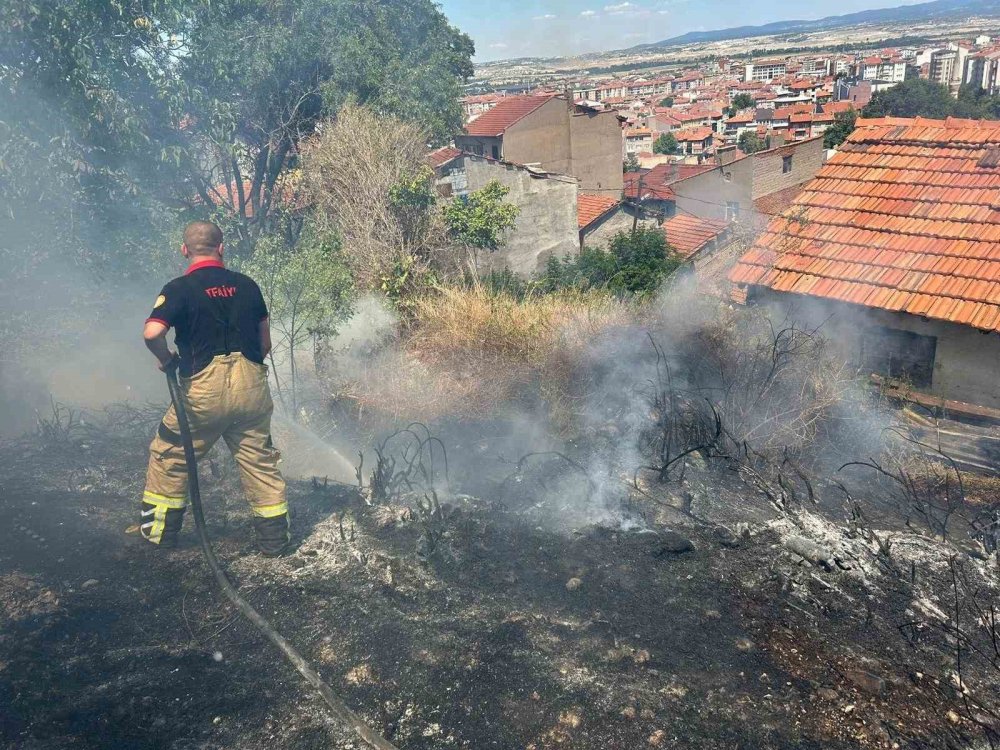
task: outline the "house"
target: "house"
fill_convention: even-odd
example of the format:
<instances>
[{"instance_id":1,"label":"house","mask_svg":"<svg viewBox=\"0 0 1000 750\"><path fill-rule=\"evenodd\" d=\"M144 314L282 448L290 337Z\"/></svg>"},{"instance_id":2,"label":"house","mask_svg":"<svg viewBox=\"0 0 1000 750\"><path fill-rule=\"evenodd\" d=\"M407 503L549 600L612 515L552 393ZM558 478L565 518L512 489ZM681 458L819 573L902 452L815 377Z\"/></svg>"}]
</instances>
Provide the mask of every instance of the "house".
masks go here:
<instances>
[{"instance_id":1,"label":"house","mask_svg":"<svg viewBox=\"0 0 1000 750\"><path fill-rule=\"evenodd\" d=\"M651 150L654 140L653 133L647 128L632 128L624 131L624 150L625 154L636 154L640 152L647 152Z\"/></svg>"},{"instance_id":2,"label":"house","mask_svg":"<svg viewBox=\"0 0 1000 750\"><path fill-rule=\"evenodd\" d=\"M963 77L963 83L984 92L991 97L1000 94L1000 48L988 49L971 55L966 59Z\"/></svg>"},{"instance_id":3,"label":"house","mask_svg":"<svg viewBox=\"0 0 1000 750\"><path fill-rule=\"evenodd\" d=\"M726 237L730 222L699 218L691 215L679 213L664 222L661 226L666 238L667 242L680 257L688 261L694 261L700 254L709 253L726 243Z\"/></svg>"},{"instance_id":4,"label":"house","mask_svg":"<svg viewBox=\"0 0 1000 750\"><path fill-rule=\"evenodd\" d=\"M426 158L428 164L434 172L436 186L440 195L447 197L464 195L469 193L462 150L451 147L443 147L431 152Z\"/></svg>"},{"instance_id":5,"label":"house","mask_svg":"<svg viewBox=\"0 0 1000 750\"><path fill-rule=\"evenodd\" d=\"M905 80L908 68L906 61L899 57L879 55L863 58L856 67L858 79L872 81L879 81L893 83L901 83Z\"/></svg>"},{"instance_id":6,"label":"house","mask_svg":"<svg viewBox=\"0 0 1000 750\"><path fill-rule=\"evenodd\" d=\"M753 227L764 222L758 219L755 202L763 197L803 184L814 177L823 164L824 152L822 138L814 138L747 155L740 156L736 151L721 153L715 164L705 164L707 168L671 183L669 187L678 212L719 221L736 221Z\"/></svg>"},{"instance_id":7,"label":"house","mask_svg":"<svg viewBox=\"0 0 1000 750\"><path fill-rule=\"evenodd\" d=\"M471 120L485 112L490 110L506 96L505 92L477 95L473 95L464 97L460 100L463 110L465 121Z\"/></svg>"},{"instance_id":8,"label":"house","mask_svg":"<svg viewBox=\"0 0 1000 750\"><path fill-rule=\"evenodd\" d=\"M714 136L714 132L712 128L708 127L696 127L683 129L676 131L674 135L679 145L681 152L686 155L700 156L708 154L712 148Z\"/></svg>"},{"instance_id":9,"label":"house","mask_svg":"<svg viewBox=\"0 0 1000 750\"><path fill-rule=\"evenodd\" d=\"M641 204L646 215L654 216L662 220L675 214L675 194L672 188L674 183L713 168L711 165L691 165L674 161L655 166L646 171L625 173L624 178L624 196L632 205Z\"/></svg>"},{"instance_id":10,"label":"house","mask_svg":"<svg viewBox=\"0 0 1000 750\"><path fill-rule=\"evenodd\" d=\"M581 251L585 244L594 247L606 246L610 239L620 232L629 231L636 222L634 206L613 197L594 196L580 194L578 201L579 246ZM648 218L640 218L637 222L643 225L655 225L655 221Z\"/></svg>"},{"instance_id":11,"label":"house","mask_svg":"<svg viewBox=\"0 0 1000 750\"><path fill-rule=\"evenodd\" d=\"M744 80L747 82L755 81L762 82L769 82L777 78L781 78L787 74L788 66L787 61L783 60L772 59L753 62L746 64L744 74Z\"/></svg>"},{"instance_id":12,"label":"house","mask_svg":"<svg viewBox=\"0 0 1000 750\"><path fill-rule=\"evenodd\" d=\"M569 175L578 179L580 191L609 195L622 190L622 137L618 113L612 110L601 110L579 105L564 95L548 94L537 96L509 96L467 126L464 133L455 138L456 148L498 161L533 166L547 172Z\"/></svg>"},{"instance_id":13,"label":"house","mask_svg":"<svg viewBox=\"0 0 1000 750\"><path fill-rule=\"evenodd\" d=\"M826 334L847 361L866 372L906 381L914 388L941 398L1000 409L1000 122L885 118L859 121L855 131L781 216L776 217L728 275L737 292L756 304L772 304L797 312L805 325L823 323Z\"/></svg>"}]
</instances>

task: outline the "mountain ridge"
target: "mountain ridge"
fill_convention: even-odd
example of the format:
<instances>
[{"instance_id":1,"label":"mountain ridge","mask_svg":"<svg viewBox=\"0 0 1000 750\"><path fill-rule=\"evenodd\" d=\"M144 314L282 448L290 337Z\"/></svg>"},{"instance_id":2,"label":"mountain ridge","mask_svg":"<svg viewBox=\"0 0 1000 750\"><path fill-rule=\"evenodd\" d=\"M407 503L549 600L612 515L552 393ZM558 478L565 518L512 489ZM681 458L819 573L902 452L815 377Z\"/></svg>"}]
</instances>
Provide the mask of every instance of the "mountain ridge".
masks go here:
<instances>
[{"instance_id":1,"label":"mountain ridge","mask_svg":"<svg viewBox=\"0 0 1000 750\"><path fill-rule=\"evenodd\" d=\"M938 18L942 19L960 16L1000 16L1000 0L933 0L923 3L862 11L848 14L830 16L814 20L795 20L779 21L756 26L744 26L700 32L690 32L658 42L636 46L630 49L649 49L673 47L688 44L710 42L786 33L818 31L862 24L910 21L924 21Z\"/></svg>"}]
</instances>

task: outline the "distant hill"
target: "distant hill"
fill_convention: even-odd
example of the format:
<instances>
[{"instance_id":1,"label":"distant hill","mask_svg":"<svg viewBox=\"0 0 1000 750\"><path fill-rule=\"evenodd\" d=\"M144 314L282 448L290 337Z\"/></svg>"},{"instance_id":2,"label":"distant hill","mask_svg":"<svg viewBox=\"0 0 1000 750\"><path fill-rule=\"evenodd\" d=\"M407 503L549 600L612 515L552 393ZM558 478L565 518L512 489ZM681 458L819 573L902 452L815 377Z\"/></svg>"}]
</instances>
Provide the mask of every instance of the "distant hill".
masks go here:
<instances>
[{"instance_id":1,"label":"distant hill","mask_svg":"<svg viewBox=\"0 0 1000 750\"><path fill-rule=\"evenodd\" d=\"M977 16L1000 17L1000 0L935 0L930 2L898 7L871 10L813 20L795 20L776 22L758 26L747 26L704 32L691 32L656 43L643 45L637 48L648 49L770 35L818 31L842 27L893 22L912 22Z\"/></svg>"}]
</instances>

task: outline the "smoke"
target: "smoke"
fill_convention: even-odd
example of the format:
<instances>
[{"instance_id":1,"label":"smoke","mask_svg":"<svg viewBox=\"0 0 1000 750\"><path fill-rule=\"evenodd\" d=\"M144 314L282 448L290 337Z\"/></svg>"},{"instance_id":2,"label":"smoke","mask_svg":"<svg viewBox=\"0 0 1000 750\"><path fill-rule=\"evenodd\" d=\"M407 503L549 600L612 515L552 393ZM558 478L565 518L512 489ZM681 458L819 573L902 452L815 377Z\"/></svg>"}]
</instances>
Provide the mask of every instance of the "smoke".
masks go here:
<instances>
[{"instance_id":1,"label":"smoke","mask_svg":"<svg viewBox=\"0 0 1000 750\"><path fill-rule=\"evenodd\" d=\"M447 446L453 490L493 499L522 514L528 522L563 533L591 525L639 529L647 526L635 498L647 492L681 491L687 477L733 461L750 466L763 482L773 481L780 492L780 471L834 471L846 457L881 451L886 414L870 408L868 393L825 338L822 310L747 309L704 294L692 277L667 284L655 302L629 308L630 314L605 316L596 327L592 315L562 315L556 333L535 331L556 343L523 387L485 410L468 409L464 398L442 403L428 426ZM485 368L472 366L486 352L457 337L453 357L440 357L440 347L428 353L422 333L393 335L394 316L383 310L377 326L358 326L371 333L329 360L341 378L332 389L364 396L360 419L372 428L371 442L419 417L428 396L437 397L436 385L466 368L474 379L485 369L487 387L496 370L520 368L521 362L494 356ZM498 324L490 329L496 337L524 334ZM379 380L375 395L358 386L357 379ZM460 304L453 295L436 300L437 304ZM422 377L398 377L416 371Z\"/></svg>"}]
</instances>

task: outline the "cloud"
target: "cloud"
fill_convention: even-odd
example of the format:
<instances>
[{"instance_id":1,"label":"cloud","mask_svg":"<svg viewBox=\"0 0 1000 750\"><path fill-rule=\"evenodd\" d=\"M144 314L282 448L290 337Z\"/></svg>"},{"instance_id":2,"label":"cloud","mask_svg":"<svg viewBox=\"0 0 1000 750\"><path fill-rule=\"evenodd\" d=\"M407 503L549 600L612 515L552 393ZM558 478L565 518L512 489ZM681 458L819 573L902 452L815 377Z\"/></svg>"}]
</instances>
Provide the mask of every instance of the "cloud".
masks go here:
<instances>
[{"instance_id":1,"label":"cloud","mask_svg":"<svg viewBox=\"0 0 1000 750\"><path fill-rule=\"evenodd\" d=\"M593 17L597 15L596 11L590 10L585 10L580 13L580 16L585 17Z\"/></svg>"},{"instance_id":2,"label":"cloud","mask_svg":"<svg viewBox=\"0 0 1000 750\"><path fill-rule=\"evenodd\" d=\"M551 20L556 18L556 14L543 14L545 15L534 16L532 20Z\"/></svg>"},{"instance_id":3,"label":"cloud","mask_svg":"<svg viewBox=\"0 0 1000 750\"><path fill-rule=\"evenodd\" d=\"M496 43L489 44L489 48L494 49L505 49L509 46L505 43L500 42Z\"/></svg>"},{"instance_id":4,"label":"cloud","mask_svg":"<svg viewBox=\"0 0 1000 750\"><path fill-rule=\"evenodd\" d=\"M637 6L630 2L624 2L605 6L604 10L612 14L619 14L635 10Z\"/></svg>"}]
</instances>

